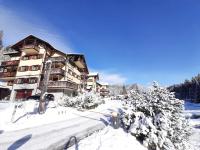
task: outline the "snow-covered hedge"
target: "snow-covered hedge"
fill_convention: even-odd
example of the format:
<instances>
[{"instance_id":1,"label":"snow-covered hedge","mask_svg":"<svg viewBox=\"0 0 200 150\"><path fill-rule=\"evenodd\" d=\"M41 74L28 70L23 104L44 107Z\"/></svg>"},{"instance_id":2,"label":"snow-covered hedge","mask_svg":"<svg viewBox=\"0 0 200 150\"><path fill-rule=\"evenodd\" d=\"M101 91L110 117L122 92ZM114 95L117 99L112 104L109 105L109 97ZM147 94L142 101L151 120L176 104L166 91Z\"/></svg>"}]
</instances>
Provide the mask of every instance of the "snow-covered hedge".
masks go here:
<instances>
[{"instance_id":1,"label":"snow-covered hedge","mask_svg":"<svg viewBox=\"0 0 200 150\"><path fill-rule=\"evenodd\" d=\"M126 108L122 117L122 121L125 127L130 133L138 138L146 146L151 150L183 150L187 149L187 144L189 133L189 127L187 121L183 116L182 112L183 110L183 101L175 98L174 93L170 93L166 88L159 87L157 83L154 83L152 87L146 92L133 91L129 91L129 99L125 101L124 106Z\"/></svg>"},{"instance_id":2,"label":"snow-covered hedge","mask_svg":"<svg viewBox=\"0 0 200 150\"><path fill-rule=\"evenodd\" d=\"M68 107L81 108L86 109L90 109L94 108L103 103L104 103L104 102L99 95L92 92L86 92L82 94L79 94L79 95L75 97L71 97L65 96L63 99L63 104L61 104Z\"/></svg>"}]
</instances>

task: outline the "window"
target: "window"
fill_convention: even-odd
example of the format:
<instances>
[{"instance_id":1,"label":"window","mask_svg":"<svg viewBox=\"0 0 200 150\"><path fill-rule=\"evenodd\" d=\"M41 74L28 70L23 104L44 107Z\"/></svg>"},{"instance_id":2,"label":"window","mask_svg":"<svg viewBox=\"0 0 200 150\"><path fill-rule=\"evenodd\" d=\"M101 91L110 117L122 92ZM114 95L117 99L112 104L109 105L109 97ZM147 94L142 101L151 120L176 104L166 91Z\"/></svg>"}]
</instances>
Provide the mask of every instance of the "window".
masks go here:
<instances>
[{"instance_id":1,"label":"window","mask_svg":"<svg viewBox=\"0 0 200 150\"><path fill-rule=\"evenodd\" d=\"M1 66L0 68L0 72L3 72L4 70Z\"/></svg>"},{"instance_id":2,"label":"window","mask_svg":"<svg viewBox=\"0 0 200 150\"><path fill-rule=\"evenodd\" d=\"M29 83L29 79L27 78L23 78L22 81L24 83Z\"/></svg>"},{"instance_id":3,"label":"window","mask_svg":"<svg viewBox=\"0 0 200 150\"><path fill-rule=\"evenodd\" d=\"M90 82L93 82L93 79L89 79L86 81Z\"/></svg>"},{"instance_id":4,"label":"window","mask_svg":"<svg viewBox=\"0 0 200 150\"><path fill-rule=\"evenodd\" d=\"M43 54L37 54L39 55L35 55L23 56L22 59L23 60L38 59L42 59L43 58Z\"/></svg>"},{"instance_id":5,"label":"window","mask_svg":"<svg viewBox=\"0 0 200 150\"><path fill-rule=\"evenodd\" d=\"M8 69L6 68L5 67L3 72L8 72Z\"/></svg>"},{"instance_id":6,"label":"window","mask_svg":"<svg viewBox=\"0 0 200 150\"><path fill-rule=\"evenodd\" d=\"M29 57L28 56L24 56L23 55L22 60L29 60Z\"/></svg>"},{"instance_id":7,"label":"window","mask_svg":"<svg viewBox=\"0 0 200 150\"><path fill-rule=\"evenodd\" d=\"M30 70L35 71L40 70L40 66L38 65L33 65L35 66L31 66Z\"/></svg>"},{"instance_id":8,"label":"window","mask_svg":"<svg viewBox=\"0 0 200 150\"><path fill-rule=\"evenodd\" d=\"M8 86L12 86L14 83L14 81L12 80L10 81L8 81L7 84Z\"/></svg>"},{"instance_id":9,"label":"window","mask_svg":"<svg viewBox=\"0 0 200 150\"><path fill-rule=\"evenodd\" d=\"M84 75L81 75L81 80L86 80L88 78Z\"/></svg>"},{"instance_id":10,"label":"window","mask_svg":"<svg viewBox=\"0 0 200 150\"><path fill-rule=\"evenodd\" d=\"M72 70L68 69L68 72L71 76L72 74Z\"/></svg>"},{"instance_id":11,"label":"window","mask_svg":"<svg viewBox=\"0 0 200 150\"><path fill-rule=\"evenodd\" d=\"M29 83L32 84L37 83L37 78L29 78Z\"/></svg>"},{"instance_id":12,"label":"window","mask_svg":"<svg viewBox=\"0 0 200 150\"><path fill-rule=\"evenodd\" d=\"M23 72L28 71L28 66L23 66L19 67L18 71Z\"/></svg>"},{"instance_id":13,"label":"window","mask_svg":"<svg viewBox=\"0 0 200 150\"><path fill-rule=\"evenodd\" d=\"M39 54L38 56L37 54L37 59L42 59L43 58L43 54Z\"/></svg>"},{"instance_id":14,"label":"window","mask_svg":"<svg viewBox=\"0 0 200 150\"><path fill-rule=\"evenodd\" d=\"M16 83L18 84L22 84L23 83L23 79L19 78L20 79L16 79Z\"/></svg>"},{"instance_id":15,"label":"window","mask_svg":"<svg viewBox=\"0 0 200 150\"><path fill-rule=\"evenodd\" d=\"M36 55L29 57L32 59L37 59L38 56Z\"/></svg>"},{"instance_id":16,"label":"window","mask_svg":"<svg viewBox=\"0 0 200 150\"><path fill-rule=\"evenodd\" d=\"M14 83L17 84L22 84L29 83L29 78L19 78L15 80Z\"/></svg>"},{"instance_id":17,"label":"window","mask_svg":"<svg viewBox=\"0 0 200 150\"><path fill-rule=\"evenodd\" d=\"M76 77L76 75L73 71L72 74L72 76Z\"/></svg>"}]
</instances>

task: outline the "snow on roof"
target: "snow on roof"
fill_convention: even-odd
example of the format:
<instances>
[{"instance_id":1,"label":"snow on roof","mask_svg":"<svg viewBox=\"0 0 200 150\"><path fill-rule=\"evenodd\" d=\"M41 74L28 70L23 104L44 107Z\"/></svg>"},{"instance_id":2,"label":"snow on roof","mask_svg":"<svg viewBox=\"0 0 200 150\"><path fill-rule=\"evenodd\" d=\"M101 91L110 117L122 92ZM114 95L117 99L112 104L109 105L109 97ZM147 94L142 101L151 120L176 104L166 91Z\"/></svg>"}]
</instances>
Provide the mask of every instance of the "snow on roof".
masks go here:
<instances>
[{"instance_id":1,"label":"snow on roof","mask_svg":"<svg viewBox=\"0 0 200 150\"><path fill-rule=\"evenodd\" d=\"M89 76L98 76L99 75L98 72L93 72L95 73L89 73L88 77Z\"/></svg>"},{"instance_id":2,"label":"snow on roof","mask_svg":"<svg viewBox=\"0 0 200 150\"><path fill-rule=\"evenodd\" d=\"M110 85L106 82L100 82L101 85L107 86Z\"/></svg>"}]
</instances>

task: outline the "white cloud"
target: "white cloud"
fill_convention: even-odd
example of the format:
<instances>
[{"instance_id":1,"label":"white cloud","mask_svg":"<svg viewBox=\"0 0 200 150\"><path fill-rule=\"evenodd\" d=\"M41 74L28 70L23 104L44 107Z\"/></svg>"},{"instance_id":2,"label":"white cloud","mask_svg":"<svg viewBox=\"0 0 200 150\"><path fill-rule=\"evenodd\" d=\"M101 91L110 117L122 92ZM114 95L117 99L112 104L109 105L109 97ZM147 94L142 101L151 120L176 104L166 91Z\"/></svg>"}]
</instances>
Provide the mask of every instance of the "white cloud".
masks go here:
<instances>
[{"instance_id":1,"label":"white cloud","mask_svg":"<svg viewBox=\"0 0 200 150\"><path fill-rule=\"evenodd\" d=\"M125 84L127 80L127 78L122 75L118 73L114 73L109 71L98 70L94 69L90 69L90 72L98 72L100 77L100 82L111 84Z\"/></svg>"},{"instance_id":2,"label":"white cloud","mask_svg":"<svg viewBox=\"0 0 200 150\"><path fill-rule=\"evenodd\" d=\"M38 18L32 22L29 21L31 20L29 19L34 16L29 16L30 18L26 18L18 13L8 8L1 5L0 8L0 30L3 30L4 34L3 40L4 40L5 45L8 45L13 44L18 41L22 39L31 34L36 36L46 41L56 48L64 52L72 52L72 51L69 45L63 37L51 28L48 24L49 23L44 23Z\"/></svg>"}]
</instances>

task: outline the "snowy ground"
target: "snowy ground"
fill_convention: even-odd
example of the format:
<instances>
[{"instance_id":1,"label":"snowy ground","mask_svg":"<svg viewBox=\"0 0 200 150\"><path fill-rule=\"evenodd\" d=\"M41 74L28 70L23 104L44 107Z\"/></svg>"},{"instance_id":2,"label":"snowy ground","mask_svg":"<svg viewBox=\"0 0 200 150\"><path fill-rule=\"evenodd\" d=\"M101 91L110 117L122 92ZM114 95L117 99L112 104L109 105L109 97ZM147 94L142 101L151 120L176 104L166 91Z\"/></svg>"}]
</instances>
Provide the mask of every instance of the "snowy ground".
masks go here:
<instances>
[{"instance_id":1,"label":"snowy ground","mask_svg":"<svg viewBox=\"0 0 200 150\"><path fill-rule=\"evenodd\" d=\"M134 150L132 149L139 150L148 150L136 140L135 137L123 131L124 130L120 128L118 129L114 129L110 126L107 126L107 127L100 131L93 134L87 138L86 138L68 149L71 150L75 150L73 149L84 150Z\"/></svg>"},{"instance_id":2,"label":"snowy ground","mask_svg":"<svg viewBox=\"0 0 200 150\"><path fill-rule=\"evenodd\" d=\"M110 126L107 127L101 131L95 133L81 141L77 144L70 148L70 150L74 150L72 149L77 148L80 150L112 150L110 149L119 150L124 149L128 150L132 150L133 148L137 150L148 150L144 146L139 143L133 136L125 132L121 129L114 129ZM200 118L195 118L197 119L189 119L190 124L193 128L192 129L192 134L190 137L191 150L199 150L200 148ZM184 112L186 116L193 118L193 116L198 116L200 113L200 104L186 103L185 104L185 110Z\"/></svg>"},{"instance_id":3,"label":"snowy ground","mask_svg":"<svg viewBox=\"0 0 200 150\"><path fill-rule=\"evenodd\" d=\"M192 127L192 135L190 137L190 141L189 141L192 146L193 146L194 150L199 150L200 148L200 104L196 104L187 102L185 104L185 115L190 118L189 120L190 124Z\"/></svg>"},{"instance_id":4,"label":"snowy ground","mask_svg":"<svg viewBox=\"0 0 200 150\"><path fill-rule=\"evenodd\" d=\"M19 130L29 128L43 125L57 122L62 121L63 121L77 117L78 116L74 114L79 114L80 112L74 109L65 107L58 106L57 108L48 108L46 112L46 113L41 115L36 112L32 111L30 112L24 108L18 108L13 118L12 116L14 108L14 107L11 103L10 106L2 111L0 111L0 116L2 116L0 124L0 130L9 131Z\"/></svg>"},{"instance_id":5,"label":"snowy ground","mask_svg":"<svg viewBox=\"0 0 200 150\"><path fill-rule=\"evenodd\" d=\"M43 125L57 122L62 121L68 120L82 116L87 116L90 112L94 112L99 113L104 112L105 115L110 115L111 112L116 111L121 108L121 104L120 101L107 101L106 104L101 105L95 109L90 110L86 111L79 111L75 109L72 108L59 106L55 108L48 108L46 112L42 115L37 113L38 104L34 102L28 102L25 106L20 108L16 110L14 117L12 117L13 112L14 108L14 104L12 103L8 104L7 102L6 107L5 107L1 105L3 109L0 110L0 114L1 118L0 123L0 130L7 131L11 131L24 129Z\"/></svg>"},{"instance_id":6,"label":"snowy ground","mask_svg":"<svg viewBox=\"0 0 200 150\"><path fill-rule=\"evenodd\" d=\"M0 137L4 138L0 142L6 141L6 138L11 142L16 140L17 135L19 139L28 133L31 134L31 138L27 143L22 146L22 148L30 143L34 144L38 142L37 140L42 138L48 134L48 138L52 137L52 142L54 142L54 136L59 133L61 137L65 138L64 133L73 135L75 130L78 131L86 132L87 128L94 127L99 124L104 124L107 126L103 129L82 140L70 148L70 150L76 149L83 150L108 150L113 149L118 150L125 149L130 150L128 149L146 150L146 148L137 141L134 137L120 129L113 129L110 125L110 114L114 111L119 112L122 107L121 101L113 100L107 100L106 103L101 105L95 109L87 111L80 111L70 108L60 106L55 108L52 107L48 108L45 114L40 115L36 113L37 104L34 102L29 102L29 104L25 104L29 107L22 107L17 110L15 115L16 116L12 117L14 106L14 104L4 103L0 103L0 114L1 118L0 123ZM190 142L194 147L195 150L200 150L200 118L198 118L200 111L200 104L185 103L185 115L190 118L190 123L193 127L192 130L192 134L190 138ZM86 128L86 130L83 129Z\"/></svg>"},{"instance_id":7,"label":"snowy ground","mask_svg":"<svg viewBox=\"0 0 200 150\"><path fill-rule=\"evenodd\" d=\"M79 147L78 149L90 150L101 149L113 149L117 150L125 149L131 149L134 147L140 150L146 150L132 135L128 134L121 129L114 129L109 125L110 115L113 111L118 111L122 108L121 101L113 100L107 100L106 103L101 105L95 109L87 111L82 112L71 108L62 107L52 108L48 108L46 113L42 115L35 113L31 113L27 114L27 110L34 110L34 107L30 108L30 105L28 109L20 108L17 112L13 123L9 121L11 120L13 104L11 104L7 107L1 110L0 109L1 116L5 116L6 113L8 115L1 120L0 137L4 139L0 141L1 149L5 149L5 147L19 147L15 144L18 143L18 139L25 138L25 142L20 145L20 149L25 149L31 146L33 150L36 142L37 143L43 139L48 135L48 141L46 144L51 144L57 142L54 136L60 134L59 138L63 139L67 139L68 135L76 135L76 137L82 137L82 134L88 134L87 131L94 131L99 128L103 128L102 124L107 127L103 129L80 141L78 145L74 145ZM95 130L91 130L91 126ZM28 138L27 135L32 135ZM47 148L50 145L46 145ZM75 147L71 147L72 150Z\"/></svg>"}]
</instances>

